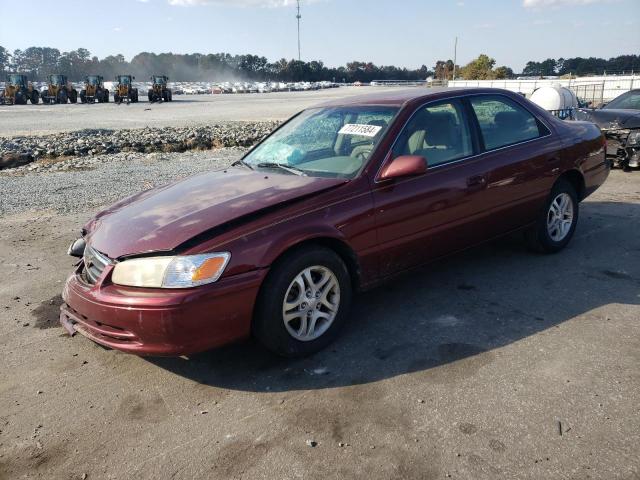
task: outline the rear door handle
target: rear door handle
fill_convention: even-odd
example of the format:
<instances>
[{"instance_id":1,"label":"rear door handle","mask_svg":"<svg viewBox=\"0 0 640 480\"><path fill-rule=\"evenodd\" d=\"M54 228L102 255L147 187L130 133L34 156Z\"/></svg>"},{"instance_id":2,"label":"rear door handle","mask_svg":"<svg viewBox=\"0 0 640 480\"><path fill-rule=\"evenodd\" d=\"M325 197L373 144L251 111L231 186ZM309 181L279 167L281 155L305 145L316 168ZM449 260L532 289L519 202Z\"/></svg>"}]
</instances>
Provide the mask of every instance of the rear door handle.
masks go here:
<instances>
[{"instance_id":1,"label":"rear door handle","mask_svg":"<svg viewBox=\"0 0 640 480\"><path fill-rule=\"evenodd\" d=\"M478 175L470 177L467 180L467 186L470 187L483 187L486 185L487 181L485 176L483 175Z\"/></svg>"}]
</instances>

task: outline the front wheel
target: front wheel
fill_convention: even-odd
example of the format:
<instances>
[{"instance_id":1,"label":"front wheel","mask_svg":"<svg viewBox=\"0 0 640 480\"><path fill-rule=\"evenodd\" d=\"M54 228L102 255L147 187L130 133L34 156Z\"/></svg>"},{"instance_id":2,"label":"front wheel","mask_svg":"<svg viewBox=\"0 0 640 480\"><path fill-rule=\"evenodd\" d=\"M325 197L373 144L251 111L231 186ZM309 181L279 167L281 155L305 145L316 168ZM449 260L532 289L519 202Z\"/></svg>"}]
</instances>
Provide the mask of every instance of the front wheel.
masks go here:
<instances>
[{"instance_id":1,"label":"front wheel","mask_svg":"<svg viewBox=\"0 0 640 480\"><path fill-rule=\"evenodd\" d=\"M39 103L39 94L37 91L33 91L31 96L30 100L33 105L35 105ZM25 102L26 104L26 101Z\"/></svg>"},{"instance_id":2,"label":"front wheel","mask_svg":"<svg viewBox=\"0 0 640 480\"><path fill-rule=\"evenodd\" d=\"M566 247L573 235L578 221L579 211L579 205L575 189L571 183L563 179L559 179L554 186L550 195L535 225L526 232L527 242L533 250L544 253L555 253Z\"/></svg>"},{"instance_id":3,"label":"front wheel","mask_svg":"<svg viewBox=\"0 0 640 480\"><path fill-rule=\"evenodd\" d=\"M262 288L257 304L253 327L253 333L264 346L275 353L288 357L299 357L309 355L322 349L334 340L347 317L352 295L351 279L343 261L334 251L320 246L314 246L295 250L287 254L275 263Z\"/></svg>"}]
</instances>

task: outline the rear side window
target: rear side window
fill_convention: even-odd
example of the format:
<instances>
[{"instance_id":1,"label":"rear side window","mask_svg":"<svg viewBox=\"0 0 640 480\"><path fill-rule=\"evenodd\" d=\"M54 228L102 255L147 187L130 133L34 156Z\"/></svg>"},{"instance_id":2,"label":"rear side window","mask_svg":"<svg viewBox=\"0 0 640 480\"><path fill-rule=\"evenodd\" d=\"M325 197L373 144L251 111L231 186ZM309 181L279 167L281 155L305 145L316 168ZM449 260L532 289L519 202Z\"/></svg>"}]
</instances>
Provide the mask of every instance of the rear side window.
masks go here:
<instances>
[{"instance_id":1,"label":"rear side window","mask_svg":"<svg viewBox=\"0 0 640 480\"><path fill-rule=\"evenodd\" d=\"M528 111L515 102L505 97L499 96L472 97L470 102L478 120L486 151L534 139L544 135L548 133L545 127Z\"/></svg>"},{"instance_id":2,"label":"rear side window","mask_svg":"<svg viewBox=\"0 0 640 480\"><path fill-rule=\"evenodd\" d=\"M394 147L393 152L394 158L401 155L419 155L425 157L430 166L436 165L456 160L472 155L473 151L472 142L463 107L459 100L454 100L431 104L417 111L404 129Z\"/></svg>"}]
</instances>

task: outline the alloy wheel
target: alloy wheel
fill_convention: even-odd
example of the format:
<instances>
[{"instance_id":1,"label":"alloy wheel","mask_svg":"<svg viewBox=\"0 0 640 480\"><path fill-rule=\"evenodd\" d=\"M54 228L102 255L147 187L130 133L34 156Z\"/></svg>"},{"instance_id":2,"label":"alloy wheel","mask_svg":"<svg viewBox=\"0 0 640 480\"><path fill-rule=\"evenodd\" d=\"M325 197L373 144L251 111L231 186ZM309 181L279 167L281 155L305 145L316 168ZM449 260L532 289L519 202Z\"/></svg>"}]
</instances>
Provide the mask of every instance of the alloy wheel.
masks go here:
<instances>
[{"instance_id":1,"label":"alloy wheel","mask_svg":"<svg viewBox=\"0 0 640 480\"><path fill-rule=\"evenodd\" d=\"M550 205L547 215L547 231L551 239L556 242L560 242L567 236L571 229L574 218L574 209L573 202L569 194L563 192L556 196Z\"/></svg>"},{"instance_id":2,"label":"alloy wheel","mask_svg":"<svg viewBox=\"0 0 640 480\"><path fill-rule=\"evenodd\" d=\"M331 270L324 266L317 265L306 268L297 275L290 284L285 295L282 308L283 321L288 332L295 339L301 341L311 341L317 339L327 331L335 319L340 305L340 287L336 276Z\"/></svg>"}]
</instances>

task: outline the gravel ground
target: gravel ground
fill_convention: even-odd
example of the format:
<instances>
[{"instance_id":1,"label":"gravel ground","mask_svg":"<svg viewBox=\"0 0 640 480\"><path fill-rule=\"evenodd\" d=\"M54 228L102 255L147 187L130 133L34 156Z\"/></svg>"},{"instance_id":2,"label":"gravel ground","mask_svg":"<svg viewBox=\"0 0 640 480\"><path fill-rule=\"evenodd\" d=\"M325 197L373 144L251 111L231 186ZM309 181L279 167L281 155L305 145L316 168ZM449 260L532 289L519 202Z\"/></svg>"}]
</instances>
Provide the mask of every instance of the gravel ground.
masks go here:
<instances>
[{"instance_id":1,"label":"gravel ground","mask_svg":"<svg viewBox=\"0 0 640 480\"><path fill-rule=\"evenodd\" d=\"M137 192L159 186L196 173L226 166L239 158L245 150L240 148L224 148L215 150L178 153L121 153L113 155L100 155L89 157L75 157L56 162L40 161L25 167L0 172L0 216L28 211L51 210L60 213L72 213L111 203Z\"/></svg>"}]
</instances>

